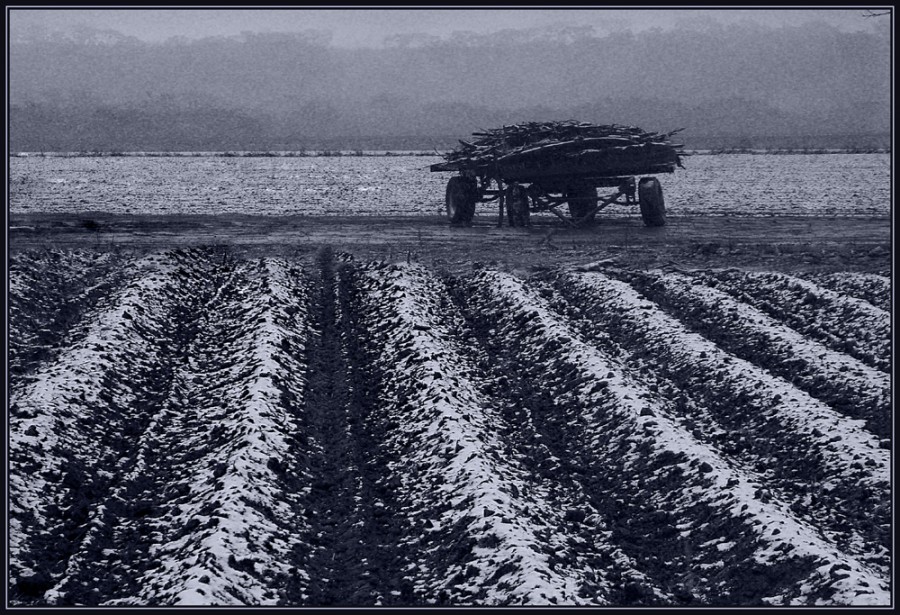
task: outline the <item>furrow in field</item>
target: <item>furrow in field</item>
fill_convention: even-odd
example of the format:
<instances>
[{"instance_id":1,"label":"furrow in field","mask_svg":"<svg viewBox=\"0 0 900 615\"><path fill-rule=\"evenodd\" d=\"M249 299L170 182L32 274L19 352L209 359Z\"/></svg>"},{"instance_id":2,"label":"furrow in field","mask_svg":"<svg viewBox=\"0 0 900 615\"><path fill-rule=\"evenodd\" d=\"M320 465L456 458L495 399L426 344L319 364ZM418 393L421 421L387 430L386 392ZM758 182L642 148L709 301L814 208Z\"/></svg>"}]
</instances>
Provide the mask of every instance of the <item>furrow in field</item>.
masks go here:
<instances>
[{"instance_id":1,"label":"furrow in field","mask_svg":"<svg viewBox=\"0 0 900 615\"><path fill-rule=\"evenodd\" d=\"M809 274L800 276L813 283L838 293L864 300L876 307L887 312L891 310L891 277L874 273L848 272L833 272L835 273Z\"/></svg>"},{"instance_id":2,"label":"furrow in field","mask_svg":"<svg viewBox=\"0 0 900 615\"><path fill-rule=\"evenodd\" d=\"M179 366L174 394L153 438L163 453L147 450L147 471L164 485L164 497L152 504L157 509L144 532L152 537L134 594L117 598L107 604L212 605L276 605L288 582L310 580L306 572L289 566L294 533L303 530L302 500L308 494L309 474L301 461L288 455L305 386L306 298L297 281L299 274L281 261L268 259L239 265L206 308L184 364ZM139 494L150 500L156 494L145 492ZM136 483L142 476L136 472L131 478Z\"/></svg>"},{"instance_id":3,"label":"furrow in field","mask_svg":"<svg viewBox=\"0 0 900 615\"><path fill-rule=\"evenodd\" d=\"M581 420L590 428L569 430L572 448L592 464L583 481L584 487L615 528L613 535L644 573L685 603L734 604L887 604L890 600L887 578L859 559L843 551L814 526L794 514L786 501L768 496L758 477L724 458L720 452L679 425L671 405L633 378L611 344L600 346L587 343L538 294L510 275L485 271L475 278L472 307L497 320L496 336L509 346L509 353L520 355L519 367L554 393L569 420L562 429ZM630 313L636 322L651 318L626 284L596 300L619 318ZM615 310L617 296L633 294Z\"/></svg>"},{"instance_id":4,"label":"furrow in field","mask_svg":"<svg viewBox=\"0 0 900 615\"><path fill-rule=\"evenodd\" d=\"M131 267L132 258L116 254L79 251L41 251L31 250L12 256L9 269L8 321L9 352L8 357L8 372L11 390L18 391L28 380L28 375L59 354L62 349L75 343L85 332L76 327L88 311L108 309L109 305L103 305L103 299L109 299L111 294L125 283L125 278L133 279L140 274L140 267Z\"/></svg>"},{"instance_id":5,"label":"furrow in field","mask_svg":"<svg viewBox=\"0 0 900 615\"><path fill-rule=\"evenodd\" d=\"M602 604L607 601L602 592L586 596L580 594L586 576L605 572L579 569L578 562L555 559L554 552L567 547L564 539L555 529L563 525L563 511L552 509L519 465L504 455L498 434L501 418L476 385L475 370L450 332L447 321L460 318L440 280L420 266L370 266L361 272L362 302L374 367L381 375L380 406L374 419L389 427L383 445L393 458L388 467L399 513L407 524L402 541L409 560L405 573L413 594L406 603L437 604ZM591 582L602 587L603 580Z\"/></svg>"},{"instance_id":6,"label":"furrow in field","mask_svg":"<svg viewBox=\"0 0 900 615\"><path fill-rule=\"evenodd\" d=\"M704 336L725 351L772 372L849 417L865 420L868 430L888 440L892 430L891 401L891 384L889 375L800 334L756 308L736 300L731 295L705 285L685 275L656 272L640 272L620 275L640 292L670 312L694 331Z\"/></svg>"},{"instance_id":7,"label":"furrow in field","mask_svg":"<svg viewBox=\"0 0 900 615\"><path fill-rule=\"evenodd\" d=\"M57 595L44 595L64 578L70 557L81 548L82 539L121 472L128 466L135 442L170 384L165 362L170 350L170 319L177 303L186 295L201 292L204 266L188 253L178 252L161 256L149 256L134 265L141 273L114 295L109 307L93 314L82 339L63 351L54 361L41 367L27 386L11 396L9 425L10 579L12 600L25 605L59 600Z\"/></svg>"},{"instance_id":8,"label":"furrow in field","mask_svg":"<svg viewBox=\"0 0 900 615\"><path fill-rule=\"evenodd\" d=\"M307 348L307 393L303 401L302 424L289 455L304 458L310 475L310 492L304 503L305 527L296 533L291 565L306 571L311 580L289 579L283 599L283 604L295 606L365 606L399 602L394 596L400 592L396 518L391 512L389 490L378 485L384 469L378 454L379 434L370 432L364 427L375 396L371 393L366 361L362 358L359 338L366 336L358 321L350 264L343 263L327 248L318 252L317 267L310 269L306 283L309 289L311 338Z\"/></svg>"},{"instance_id":9,"label":"furrow in field","mask_svg":"<svg viewBox=\"0 0 900 615\"><path fill-rule=\"evenodd\" d=\"M834 350L846 353L875 368L889 373L891 368L891 343L890 314L865 301L833 291L803 279L776 272L749 272L730 269L696 272L692 274L705 283L719 289L783 322L803 335L818 340Z\"/></svg>"},{"instance_id":10,"label":"furrow in field","mask_svg":"<svg viewBox=\"0 0 900 615\"><path fill-rule=\"evenodd\" d=\"M890 478L889 451L882 448L879 439L864 429L864 422L847 418L778 377L728 353L665 314L626 283L593 273L568 275L559 280L565 295L586 309L586 317L608 333L609 337L654 371L673 381L690 403L679 404L679 414L691 422L698 435L759 474L770 490L791 501L795 513L819 526L832 541L877 566L887 565L890 528ZM703 410L693 416L696 407Z\"/></svg>"},{"instance_id":11,"label":"furrow in field","mask_svg":"<svg viewBox=\"0 0 900 615\"><path fill-rule=\"evenodd\" d=\"M545 505L562 513L562 522L558 519L547 520L563 545L556 548L550 560L553 566L557 560L575 562L578 568L585 571L579 591L583 599L624 606L651 606L677 603L675 596L641 570L623 548L610 539L615 532L609 518L604 516L586 492L584 484L597 474L591 464L592 454L571 445L589 426L578 416L559 406L556 392L522 366L520 353L510 345L505 331L498 334L497 317L472 305L470 286L465 278L449 278L449 283L454 301L464 317L464 326L453 326L454 335L480 372L476 382L502 422L492 426L503 448L500 454L521 466L527 475L526 493L539 493Z\"/></svg>"}]
</instances>

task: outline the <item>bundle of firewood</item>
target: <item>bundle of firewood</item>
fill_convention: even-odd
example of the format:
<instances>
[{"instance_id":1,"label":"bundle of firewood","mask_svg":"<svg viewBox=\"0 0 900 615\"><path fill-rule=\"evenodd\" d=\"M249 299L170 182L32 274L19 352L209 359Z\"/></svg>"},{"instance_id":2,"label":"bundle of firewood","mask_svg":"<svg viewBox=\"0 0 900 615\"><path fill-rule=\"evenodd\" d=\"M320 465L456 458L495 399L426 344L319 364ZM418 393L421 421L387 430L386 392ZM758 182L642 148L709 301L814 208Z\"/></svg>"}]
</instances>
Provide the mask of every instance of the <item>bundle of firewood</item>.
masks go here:
<instances>
[{"instance_id":1,"label":"bundle of firewood","mask_svg":"<svg viewBox=\"0 0 900 615\"><path fill-rule=\"evenodd\" d=\"M600 125L570 120L546 122L526 122L473 133L472 141L459 141L460 147L444 155L446 162L466 161L474 164L499 161L516 157L536 155L558 157L588 149L601 149L609 147L623 147L650 144L664 145L675 148L679 166L682 145L671 143L669 138L683 129L666 133L648 132L636 127L613 124L609 125Z\"/></svg>"}]
</instances>

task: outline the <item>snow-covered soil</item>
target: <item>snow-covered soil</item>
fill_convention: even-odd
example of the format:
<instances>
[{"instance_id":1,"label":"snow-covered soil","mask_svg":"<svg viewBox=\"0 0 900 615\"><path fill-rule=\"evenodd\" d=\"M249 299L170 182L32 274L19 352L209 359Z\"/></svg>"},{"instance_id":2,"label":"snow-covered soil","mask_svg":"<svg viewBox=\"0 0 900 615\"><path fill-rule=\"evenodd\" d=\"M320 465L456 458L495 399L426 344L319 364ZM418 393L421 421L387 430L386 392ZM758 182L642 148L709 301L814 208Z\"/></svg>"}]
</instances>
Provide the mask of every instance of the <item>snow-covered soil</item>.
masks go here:
<instances>
[{"instance_id":1,"label":"snow-covered soil","mask_svg":"<svg viewBox=\"0 0 900 615\"><path fill-rule=\"evenodd\" d=\"M821 342L832 349L844 352L877 369L890 374L891 367L891 313L879 308L864 299L832 290L798 277L776 272L745 272L734 270L713 270L697 276L709 285L718 288L775 318L780 319L800 333Z\"/></svg>"},{"instance_id":2,"label":"snow-covered soil","mask_svg":"<svg viewBox=\"0 0 900 615\"><path fill-rule=\"evenodd\" d=\"M13 606L393 606L490 605L640 606L889 605L892 601L890 319L879 301L891 291L888 278L843 272L801 278L774 272L701 269L679 273L595 264L590 272L566 265L532 274L485 266L454 273L415 263L362 260L325 249L308 258L242 257L223 248L191 248L132 255L84 250L18 251L10 270L11 383L9 421L9 600Z\"/></svg>"},{"instance_id":3,"label":"snow-covered soil","mask_svg":"<svg viewBox=\"0 0 900 615\"><path fill-rule=\"evenodd\" d=\"M451 173L429 173L428 165L443 160L436 156L333 157L49 157L10 158L9 205L11 213L104 211L115 214L205 214L252 213L267 215L339 215L370 216L435 214L443 211L445 189ZM824 154L820 155L701 155L687 157L684 169L660 177L670 216L764 216L855 217L889 216L891 200L891 156L887 154ZM605 218L640 217L636 207L612 206L601 214ZM479 205L475 213L495 211L494 204Z\"/></svg>"},{"instance_id":4,"label":"snow-covered soil","mask_svg":"<svg viewBox=\"0 0 900 615\"><path fill-rule=\"evenodd\" d=\"M833 272L831 273L810 274L806 276L809 280L826 288L857 298L865 300L881 310L890 311L892 298L890 277L871 273L849 272Z\"/></svg>"}]
</instances>

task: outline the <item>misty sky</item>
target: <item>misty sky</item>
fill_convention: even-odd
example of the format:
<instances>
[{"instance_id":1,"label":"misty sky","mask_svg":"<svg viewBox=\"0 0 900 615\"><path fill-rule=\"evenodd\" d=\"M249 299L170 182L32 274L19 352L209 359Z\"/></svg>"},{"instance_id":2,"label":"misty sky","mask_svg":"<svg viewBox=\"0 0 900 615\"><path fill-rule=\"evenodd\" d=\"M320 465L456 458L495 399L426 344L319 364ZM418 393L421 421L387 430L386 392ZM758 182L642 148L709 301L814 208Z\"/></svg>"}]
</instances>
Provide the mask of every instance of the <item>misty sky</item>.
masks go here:
<instances>
[{"instance_id":1,"label":"misty sky","mask_svg":"<svg viewBox=\"0 0 900 615\"><path fill-rule=\"evenodd\" d=\"M619 30L643 31L650 28L693 27L702 28L739 22L753 22L768 26L793 26L816 21L823 22L845 31L868 30L878 26L879 18L863 18L863 8L845 9L461 9L448 10L428 9L138 9L34 9L9 7L8 14L10 31L13 36L30 30L67 32L80 26L113 30L147 41L162 41L174 36L197 38L219 35L236 35L242 32L287 32L313 29L330 32L332 44L342 47L364 47L379 46L385 37L397 34L422 33L444 37L458 30L484 33L507 29L523 29L554 25L594 26L597 35Z\"/></svg>"}]
</instances>

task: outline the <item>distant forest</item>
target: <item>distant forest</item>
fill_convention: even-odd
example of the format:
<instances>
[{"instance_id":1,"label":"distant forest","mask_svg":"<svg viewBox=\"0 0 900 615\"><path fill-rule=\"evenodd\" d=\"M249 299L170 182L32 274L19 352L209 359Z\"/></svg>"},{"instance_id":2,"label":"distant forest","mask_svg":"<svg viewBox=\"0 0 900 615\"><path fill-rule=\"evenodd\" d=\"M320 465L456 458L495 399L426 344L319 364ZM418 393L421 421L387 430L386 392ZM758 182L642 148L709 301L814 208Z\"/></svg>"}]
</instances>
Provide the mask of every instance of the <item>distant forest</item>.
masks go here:
<instances>
[{"instance_id":1,"label":"distant forest","mask_svg":"<svg viewBox=\"0 0 900 615\"><path fill-rule=\"evenodd\" d=\"M291 34L245 33L239 36L145 42L107 30L82 29L74 33L15 32L9 46L10 149L14 151L144 151L366 149L446 149L475 130L526 120L575 119L588 122L630 124L662 132L684 127L681 139L688 148L769 147L889 147L891 122L891 33L844 32L824 24L774 28L745 24L595 35L593 28L563 27L502 31L487 35L459 32L444 38L422 35L393 36L380 48L349 49L332 46L327 34L313 30Z\"/></svg>"}]
</instances>

